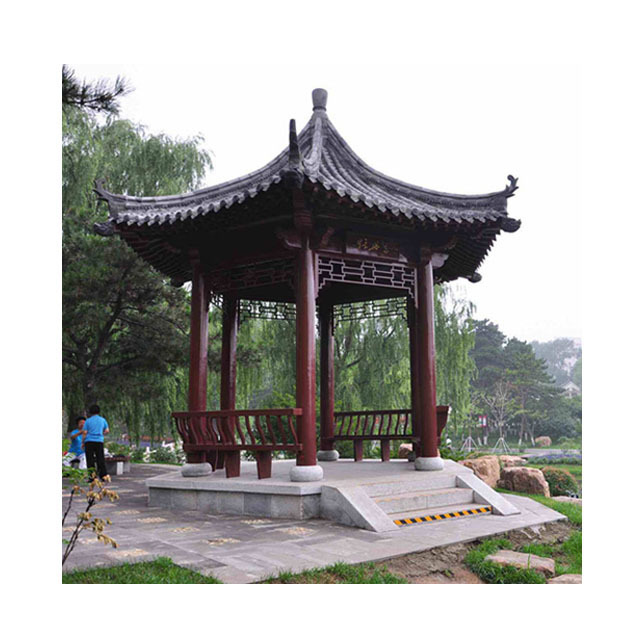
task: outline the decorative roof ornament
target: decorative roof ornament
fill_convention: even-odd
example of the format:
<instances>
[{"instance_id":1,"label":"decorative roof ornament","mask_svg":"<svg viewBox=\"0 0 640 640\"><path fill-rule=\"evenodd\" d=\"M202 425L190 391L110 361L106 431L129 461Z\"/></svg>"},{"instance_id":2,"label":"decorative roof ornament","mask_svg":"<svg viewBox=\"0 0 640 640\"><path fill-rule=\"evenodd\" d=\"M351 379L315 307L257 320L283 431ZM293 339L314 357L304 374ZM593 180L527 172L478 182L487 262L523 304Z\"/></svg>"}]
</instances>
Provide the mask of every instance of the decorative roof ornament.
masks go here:
<instances>
[{"instance_id":1,"label":"decorative roof ornament","mask_svg":"<svg viewBox=\"0 0 640 640\"><path fill-rule=\"evenodd\" d=\"M519 187L517 186L518 178L514 178L511 174L507 176L509 183L505 188L505 193L507 198L512 196Z\"/></svg>"},{"instance_id":2,"label":"decorative roof ornament","mask_svg":"<svg viewBox=\"0 0 640 640\"><path fill-rule=\"evenodd\" d=\"M315 111L321 110L322 111L326 111L326 106L328 97L328 93L325 89L317 88L312 91L312 95L313 109Z\"/></svg>"},{"instance_id":3,"label":"decorative roof ornament","mask_svg":"<svg viewBox=\"0 0 640 640\"><path fill-rule=\"evenodd\" d=\"M296 123L295 119L291 119L289 129L288 165L285 174L285 183L292 187L301 188L304 180L304 175L302 167L299 145L296 129Z\"/></svg>"}]
</instances>

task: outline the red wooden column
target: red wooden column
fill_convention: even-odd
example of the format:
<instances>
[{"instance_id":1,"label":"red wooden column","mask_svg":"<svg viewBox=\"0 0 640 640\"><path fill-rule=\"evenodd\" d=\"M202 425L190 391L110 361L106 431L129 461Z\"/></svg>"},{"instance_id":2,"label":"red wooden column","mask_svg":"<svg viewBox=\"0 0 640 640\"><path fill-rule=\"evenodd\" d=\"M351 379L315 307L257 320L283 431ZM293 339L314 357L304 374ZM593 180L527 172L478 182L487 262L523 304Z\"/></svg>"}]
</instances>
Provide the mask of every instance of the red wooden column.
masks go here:
<instances>
[{"instance_id":1,"label":"red wooden column","mask_svg":"<svg viewBox=\"0 0 640 640\"><path fill-rule=\"evenodd\" d=\"M316 481L323 478L322 468L317 464L316 451L315 370L315 301L316 295L314 257L310 244L308 229L300 232L300 247L298 251L296 267L296 390L297 406L303 410L303 414L298 419L298 436L302 449L297 458L297 465L291 469L291 481Z\"/></svg>"},{"instance_id":2,"label":"red wooden column","mask_svg":"<svg viewBox=\"0 0 640 640\"><path fill-rule=\"evenodd\" d=\"M320 392L321 430L321 445L317 455L319 460L328 461L334 461L339 458L339 454L334 448L333 440L334 430L334 346L333 323L333 305L329 303L322 303L319 309L320 339L320 357L321 361L320 372Z\"/></svg>"},{"instance_id":3,"label":"red wooden column","mask_svg":"<svg viewBox=\"0 0 640 640\"><path fill-rule=\"evenodd\" d=\"M223 298L222 312L221 370L220 387L220 410L236 410L236 358L238 323L238 302L236 296L231 294L225 294ZM238 475L240 458L239 452L232 452L232 455L228 456L230 463L227 467L227 473ZM214 468L221 469L225 464L225 452L218 452Z\"/></svg>"},{"instance_id":4,"label":"red wooden column","mask_svg":"<svg viewBox=\"0 0 640 640\"><path fill-rule=\"evenodd\" d=\"M411 392L412 428L412 433L416 438L420 438L421 434L420 405L419 396L420 390L418 360L418 353L419 349L418 344L418 324L417 311L415 302L412 298L408 298L407 305L409 332L410 362ZM416 456L420 453L416 448L417 444L414 443L414 452Z\"/></svg>"},{"instance_id":5,"label":"red wooden column","mask_svg":"<svg viewBox=\"0 0 640 640\"><path fill-rule=\"evenodd\" d=\"M189 391L188 404L188 411L206 411L207 405L207 357L208 335L208 310L209 302L208 293L199 260L194 256L192 261L193 269L191 300ZM206 475L211 472L211 467L206 462L206 454L195 453L187 455L187 465L181 470L184 476Z\"/></svg>"},{"instance_id":6,"label":"red wooden column","mask_svg":"<svg viewBox=\"0 0 640 640\"><path fill-rule=\"evenodd\" d=\"M420 262L417 268L417 291L418 295L417 324L418 341L417 360L419 391L418 395L419 411L419 430L421 441L415 464L417 470L441 470L444 466L442 460L438 455L437 436L435 337L433 273L431 255L423 250Z\"/></svg>"}]
</instances>

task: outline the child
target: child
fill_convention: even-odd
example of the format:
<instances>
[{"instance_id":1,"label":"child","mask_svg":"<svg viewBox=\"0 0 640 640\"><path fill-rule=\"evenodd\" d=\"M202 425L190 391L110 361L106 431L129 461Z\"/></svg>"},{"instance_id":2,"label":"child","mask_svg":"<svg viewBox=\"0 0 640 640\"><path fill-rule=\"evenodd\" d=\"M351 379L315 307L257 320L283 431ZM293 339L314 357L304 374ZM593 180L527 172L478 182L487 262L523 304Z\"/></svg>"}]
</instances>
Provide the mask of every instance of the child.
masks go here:
<instances>
[{"instance_id":1,"label":"child","mask_svg":"<svg viewBox=\"0 0 640 640\"><path fill-rule=\"evenodd\" d=\"M85 420L85 416L78 416L75 421L76 425L74 429L70 431L69 435L71 442L69 453L73 455L73 458L70 462L72 466L77 460L79 469L87 469L86 458L82 442L83 436L87 433L84 429Z\"/></svg>"}]
</instances>

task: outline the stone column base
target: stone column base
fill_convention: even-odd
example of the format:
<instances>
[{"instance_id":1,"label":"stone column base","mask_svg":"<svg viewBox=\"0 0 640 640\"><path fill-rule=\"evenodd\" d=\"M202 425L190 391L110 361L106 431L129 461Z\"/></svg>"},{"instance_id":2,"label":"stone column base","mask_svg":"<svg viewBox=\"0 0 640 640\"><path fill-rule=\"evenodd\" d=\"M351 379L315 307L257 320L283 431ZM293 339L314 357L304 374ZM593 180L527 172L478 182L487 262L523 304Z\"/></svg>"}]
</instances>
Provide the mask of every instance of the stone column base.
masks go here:
<instances>
[{"instance_id":1,"label":"stone column base","mask_svg":"<svg viewBox=\"0 0 640 640\"><path fill-rule=\"evenodd\" d=\"M415 460L415 466L416 470L421 471L435 471L444 469L444 464L442 458L438 457L417 457Z\"/></svg>"},{"instance_id":2,"label":"stone column base","mask_svg":"<svg viewBox=\"0 0 640 640\"><path fill-rule=\"evenodd\" d=\"M181 469L181 473L183 477L198 477L210 475L212 471L211 463L205 462L203 463L187 463L183 465Z\"/></svg>"},{"instance_id":3,"label":"stone column base","mask_svg":"<svg viewBox=\"0 0 640 640\"><path fill-rule=\"evenodd\" d=\"M317 453L317 459L321 461L336 461L340 458L338 450L319 450Z\"/></svg>"},{"instance_id":4,"label":"stone column base","mask_svg":"<svg viewBox=\"0 0 640 640\"><path fill-rule=\"evenodd\" d=\"M293 482L312 482L322 480L323 476L323 471L322 467L318 465L301 466L297 466L292 467L290 473L290 480Z\"/></svg>"}]
</instances>

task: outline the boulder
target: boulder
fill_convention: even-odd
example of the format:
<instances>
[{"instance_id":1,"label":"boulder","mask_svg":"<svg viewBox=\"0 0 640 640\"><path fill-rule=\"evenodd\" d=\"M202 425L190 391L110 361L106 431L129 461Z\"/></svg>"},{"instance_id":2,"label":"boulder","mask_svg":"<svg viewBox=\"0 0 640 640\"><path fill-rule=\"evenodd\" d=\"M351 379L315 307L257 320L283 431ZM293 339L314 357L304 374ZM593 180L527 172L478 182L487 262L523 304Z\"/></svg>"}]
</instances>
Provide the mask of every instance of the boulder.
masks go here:
<instances>
[{"instance_id":1,"label":"boulder","mask_svg":"<svg viewBox=\"0 0 640 640\"><path fill-rule=\"evenodd\" d=\"M413 446L412 443L400 443L398 451L398 457L408 459L413 450Z\"/></svg>"},{"instance_id":2,"label":"boulder","mask_svg":"<svg viewBox=\"0 0 640 640\"><path fill-rule=\"evenodd\" d=\"M547 483L541 470L525 467L507 467L502 470L497 486L504 489L522 493L542 495L546 497L551 497L548 483Z\"/></svg>"},{"instance_id":3,"label":"boulder","mask_svg":"<svg viewBox=\"0 0 640 640\"><path fill-rule=\"evenodd\" d=\"M564 574L548 580L547 584L582 584L582 575L578 574Z\"/></svg>"},{"instance_id":4,"label":"boulder","mask_svg":"<svg viewBox=\"0 0 640 640\"><path fill-rule=\"evenodd\" d=\"M536 437L535 442L536 446L541 447L550 447L552 443L552 441L550 437L546 436L541 436L537 438Z\"/></svg>"},{"instance_id":5,"label":"boulder","mask_svg":"<svg viewBox=\"0 0 640 640\"><path fill-rule=\"evenodd\" d=\"M542 574L546 577L551 577L555 575L555 561L551 558L542 557L532 554L511 551L509 550L501 550L496 553L488 556L484 559L502 565L508 565L523 569L532 569Z\"/></svg>"},{"instance_id":6,"label":"boulder","mask_svg":"<svg viewBox=\"0 0 640 640\"><path fill-rule=\"evenodd\" d=\"M473 459L468 459L460 461L461 464L473 470L474 474L492 488L495 488L500 477L500 464L497 456L484 456Z\"/></svg>"},{"instance_id":7,"label":"boulder","mask_svg":"<svg viewBox=\"0 0 640 640\"><path fill-rule=\"evenodd\" d=\"M499 459L503 467L523 466L526 462L526 459L522 457L513 455L499 455Z\"/></svg>"}]
</instances>

